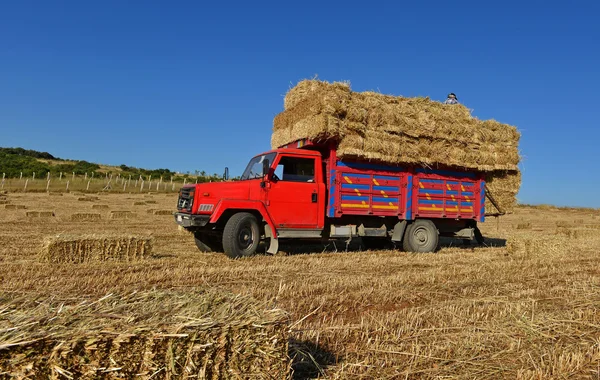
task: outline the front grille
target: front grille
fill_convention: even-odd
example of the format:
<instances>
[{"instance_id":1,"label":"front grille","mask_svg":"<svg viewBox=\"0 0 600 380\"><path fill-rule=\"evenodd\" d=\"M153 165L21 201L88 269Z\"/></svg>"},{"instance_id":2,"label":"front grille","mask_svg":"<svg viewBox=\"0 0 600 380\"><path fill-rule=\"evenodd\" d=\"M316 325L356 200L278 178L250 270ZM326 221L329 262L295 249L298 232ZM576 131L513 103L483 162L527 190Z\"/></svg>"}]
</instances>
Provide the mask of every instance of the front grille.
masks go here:
<instances>
[{"instance_id":1,"label":"front grille","mask_svg":"<svg viewBox=\"0 0 600 380\"><path fill-rule=\"evenodd\" d=\"M177 207L179 211L186 211L191 212L193 204L193 188L184 188L182 189L181 189L178 201Z\"/></svg>"}]
</instances>

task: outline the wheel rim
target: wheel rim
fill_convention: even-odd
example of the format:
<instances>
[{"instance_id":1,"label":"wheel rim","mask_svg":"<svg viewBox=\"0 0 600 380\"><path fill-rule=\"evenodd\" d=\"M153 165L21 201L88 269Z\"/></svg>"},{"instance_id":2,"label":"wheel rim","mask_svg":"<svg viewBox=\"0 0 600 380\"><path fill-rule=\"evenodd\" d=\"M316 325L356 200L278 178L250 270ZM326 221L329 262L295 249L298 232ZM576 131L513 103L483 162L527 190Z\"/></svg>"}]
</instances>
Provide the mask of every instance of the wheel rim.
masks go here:
<instances>
[{"instance_id":1,"label":"wheel rim","mask_svg":"<svg viewBox=\"0 0 600 380\"><path fill-rule=\"evenodd\" d=\"M416 244L417 246L422 247L426 246L428 245L430 241L430 237L428 232L426 228L424 227L419 226L413 231L413 235L414 239L413 240Z\"/></svg>"},{"instance_id":2,"label":"wheel rim","mask_svg":"<svg viewBox=\"0 0 600 380\"><path fill-rule=\"evenodd\" d=\"M253 245L254 241L254 235L252 229L249 225L244 225L240 230L238 234L238 243L241 250L247 250Z\"/></svg>"}]
</instances>

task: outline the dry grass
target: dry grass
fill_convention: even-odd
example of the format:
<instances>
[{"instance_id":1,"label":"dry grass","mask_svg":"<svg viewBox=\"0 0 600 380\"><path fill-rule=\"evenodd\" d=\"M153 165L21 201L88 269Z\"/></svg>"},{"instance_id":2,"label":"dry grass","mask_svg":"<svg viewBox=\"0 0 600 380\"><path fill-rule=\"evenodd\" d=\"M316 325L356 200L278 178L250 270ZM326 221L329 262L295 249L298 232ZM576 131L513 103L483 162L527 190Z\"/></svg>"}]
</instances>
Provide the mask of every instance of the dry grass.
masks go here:
<instances>
[{"instance_id":1,"label":"dry grass","mask_svg":"<svg viewBox=\"0 0 600 380\"><path fill-rule=\"evenodd\" d=\"M296 378L318 377L329 379L398 379L429 378L494 379L599 378L600 374L600 257L599 210L517 207L514 214L484 223L481 230L495 248L463 248L447 243L435 254L411 254L389 250L344 252L344 244L314 245L282 245L283 254L276 256L258 256L242 260L231 260L220 254L199 254L191 235L180 233L171 217L141 218L135 222L105 219L92 223L73 224L61 213L85 212L89 205L66 196L51 199L41 194L10 194L15 203L26 203L34 210L49 206L59 215L54 223L32 223L20 214L0 209L0 294L22 292L60 299L99 298L109 293L128 294L134 291L176 291L190 294L208 285L245 295L288 312L291 319L289 344ZM99 231L109 234L152 235L154 240L152 260L87 262L82 264L40 262L38 255L44 236L52 236L66 230L79 237ZM588 235L584 238L574 238L557 232L556 220L571 222L584 220L575 230ZM113 209L134 211L135 207L122 195L111 195L101 200ZM177 195L156 197L158 209L172 209ZM530 223L536 228L516 230L519 223Z\"/></svg>"},{"instance_id":2,"label":"dry grass","mask_svg":"<svg viewBox=\"0 0 600 380\"><path fill-rule=\"evenodd\" d=\"M88 221L97 221L101 219L101 214L97 213L76 213L71 215L70 219L73 221L85 222Z\"/></svg>"},{"instance_id":3,"label":"dry grass","mask_svg":"<svg viewBox=\"0 0 600 380\"><path fill-rule=\"evenodd\" d=\"M98 299L61 299L26 296L0 296L0 365L3 374L15 377L58 378L149 378L158 375L162 378L180 378L183 372L187 378L227 379L232 378L284 378L288 376L290 363L287 353L287 318L284 312L259 303L249 298L210 289L186 293L169 291L136 292L119 295L110 294Z\"/></svg>"},{"instance_id":4,"label":"dry grass","mask_svg":"<svg viewBox=\"0 0 600 380\"><path fill-rule=\"evenodd\" d=\"M112 260L121 261L135 261L149 256L152 251L152 239L146 236L136 236L128 235L124 236L76 235L61 236L47 237L40 253L40 258L42 261L55 263L74 263L99 262Z\"/></svg>"}]
</instances>

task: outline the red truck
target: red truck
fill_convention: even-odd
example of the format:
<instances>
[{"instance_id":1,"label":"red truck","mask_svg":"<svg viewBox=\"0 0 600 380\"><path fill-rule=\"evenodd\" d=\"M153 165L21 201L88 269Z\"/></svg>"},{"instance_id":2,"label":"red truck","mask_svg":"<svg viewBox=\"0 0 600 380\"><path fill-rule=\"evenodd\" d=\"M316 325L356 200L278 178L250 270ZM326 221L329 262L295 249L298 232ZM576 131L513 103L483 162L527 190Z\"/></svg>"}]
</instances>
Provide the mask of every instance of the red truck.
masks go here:
<instances>
[{"instance_id":1,"label":"red truck","mask_svg":"<svg viewBox=\"0 0 600 380\"><path fill-rule=\"evenodd\" d=\"M175 216L176 223L194 233L197 246L202 251L223 252L232 258L254 255L261 241L267 243L267 253L277 253L281 239L335 239L360 237L367 248L378 248L393 242L412 252L433 252L438 248L439 235L484 242L476 223L484 221L485 182L481 173L449 170L436 170L402 165L394 166L338 159L335 142L321 143L302 140L256 156L250 160L240 180L183 186L180 191Z\"/></svg>"}]
</instances>

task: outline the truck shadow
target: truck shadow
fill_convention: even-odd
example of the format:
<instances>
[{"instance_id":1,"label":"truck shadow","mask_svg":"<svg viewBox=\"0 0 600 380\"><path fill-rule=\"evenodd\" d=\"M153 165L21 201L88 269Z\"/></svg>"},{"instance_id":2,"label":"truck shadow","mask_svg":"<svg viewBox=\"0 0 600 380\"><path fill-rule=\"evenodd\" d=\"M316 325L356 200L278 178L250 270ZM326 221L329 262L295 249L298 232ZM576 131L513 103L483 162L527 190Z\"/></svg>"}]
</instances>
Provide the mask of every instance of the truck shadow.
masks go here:
<instances>
[{"instance_id":1,"label":"truck shadow","mask_svg":"<svg viewBox=\"0 0 600 380\"><path fill-rule=\"evenodd\" d=\"M297 242L291 241L280 244L280 254L285 255L316 254L321 253L350 252L357 252L369 250L358 237L349 243L343 240ZM452 238L440 237L440 241L439 248L458 248L468 250L487 248L505 247L507 240L498 238L490 238L486 237L483 246L472 240L468 245L460 239ZM389 247L378 249L381 250L395 250L402 251L401 243L394 246L390 243Z\"/></svg>"},{"instance_id":2,"label":"truck shadow","mask_svg":"<svg viewBox=\"0 0 600 380\"><path fill-rule=\"evenodd\" d=\"M328 366L336 364L338 360L334 354L315 343L308 341L303 341L292 338L289 340L288 351L289 356L292 360L292 380L304 380L317 378L325 375L325 371Z\"/></svg>"}]
</instances>

